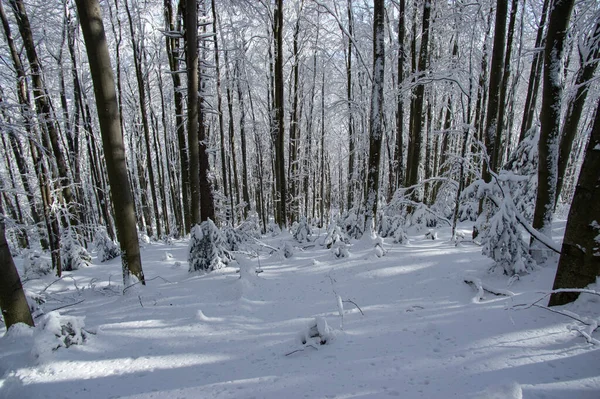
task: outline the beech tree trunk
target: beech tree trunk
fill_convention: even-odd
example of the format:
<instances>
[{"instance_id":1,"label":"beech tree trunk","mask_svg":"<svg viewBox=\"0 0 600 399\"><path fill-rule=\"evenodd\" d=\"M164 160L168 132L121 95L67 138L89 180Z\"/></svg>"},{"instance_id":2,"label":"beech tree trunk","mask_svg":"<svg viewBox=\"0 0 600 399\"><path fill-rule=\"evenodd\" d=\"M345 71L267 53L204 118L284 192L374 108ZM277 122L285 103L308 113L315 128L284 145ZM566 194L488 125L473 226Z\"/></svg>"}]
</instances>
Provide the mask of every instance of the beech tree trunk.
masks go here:
<instances>
[{"instance_id":1,"label":"beech tree trunk","mask_svg":"<svg viewBox=\"0 0 600 399\"><path fill-rule=\"evenodd\" d=\"M125 286L129 286L129 273L133 274L145 286L145 281L140 254L133 198L127 172L125 151L121 129L114 78L103 24L101 11L98 0L76 0L79 17L86 46L93 83L109 181L111 188L116 227L122 253L123 277Z\"/></svg>"},{"instance_id":2,"label":"beech tree trunk","mask_svg":"<svg viewBox=\"0 0 600 399\"><path fill-rule=\"evenodd\" d=\"M588 285L594 283L600 275L600 255L598 251L598 237L600 233L600 176L598 172L600 168L600 99L597 104L595 119L582 166L574 196L569 213L557 271L552 290L571 288L584 288ZM549 301L549 306L562 305L576 300L579 294L571 292L553 293Z\"/></svg>"},{"instance_id":3,"label":"beech tree trunk","mask_svg":"<svg viewBox=\"0 0 600 399\"><path fill-rule=\"evenodd\" d=\"M276 223L282 228L287 225L287 192L284 153L284 137L285 133L284 124L284 92L283 69L283 0L277 0L274 15L275 62L274 69L274 112L275 116L274 120L275 158L275 169L276 192L277 198L275 198L276 204L278 211L276 214Z\"/></svg>"},{"instance_id":4,"label":"beech tree trunk","mask_svg":"<svg viewBox=\"0 0 600 399\"><path fill-rule=\"evenodd\" d=\"M4 218L3 201L2 196L0 196L0 309L7 329L16 323L24 323L34 327L34 324L18 273L15 265L6 239Z\"/></svg>"},{"instance_id":5,"label":"beech tree trunk","mask_svg":"<svg viewBox=\"0 0 600 399\"><path fill-rule=\"evenodd\" d=\"M563 185L564 179L573 145L578 132L578 127L588 93L590 84L598 65L600 54L600 19L598 19L595 28L592 33L587 39L584 47L587 51L587 55L580 52L580 68L577 73L575 83L576 93L570 98L567 108L563 124L559 147L558 170L555 206L558 201Z\"/></svg>"},{"instance_id":6,"label":"beech tree trunk","mask_svg":"<svg viewBox=\"0 0 600 399\"><path fill-rule=\"evenodd\" d=\"M489 90L489 94L487 110L487 116L484 133L484 142L486 147L488 162L483 165L482 175L485 181L489 183L491 176L488 169L496 170L496 148L495 143L497 135L502 133L498 131L498 112L500 101L500 89L502 82L506 28L506 24L508 0L497 0L496 5L496 12L494 38L490 71Z\"/></svg>"},{"instance_id":7,"label":"beech tree trunk","mask_svg":"<svg viewBox=\"0 0 600 399\"><path fill-rule=\"evenodd\" d=\"M384 4L384 0L374 0L374 7L373 50L373 80L371 98L369 128L369 155L368 162L367 181L365 193L365 233L368 234L372 223L376 222L379 185L379 177L380 173L379 169L381 146L383 134L383 89L385 64L384 41L384 17L385 11Z\"/></svg>"},{"instance_id":8,"label":"beech tree trunk","mask_svg":"<svg viewBox=\"0 0 600 399\"><path fill-rule=\"evenodd\" d=\"M408 152L406 179L406 186L412 186L418 184L419 180L419 171L421 160L421 156L423 141L423 133L425 122L423 115L424 113L424 83L417 83L414 93L414 101L411 110L411 125L410 140ZM423 12L421 41L418 61L417 80L424 76L427 65L429 40L429 30L431 10L432 4L431 0L425 0L423 8ZM415 42L413 39L413 47Z\"/></svg>"},{"instance_id":9,"label":"beech tree trunk","mask_svg":"<svg viewBox=\"0 0 600 399\"><path fill-rule=\"evenodd\" d=\"M565 55L565 46L570 17L574 4L574 0L555 0L550 15L544 55L544 71L542 105L540 117L541 124L538 148L539 157L538 166L538 187L532 227L551 237L551 226L557 190L559 140L561 107L563 88L563 59ZM539 242L533 240L531 244L531 251L536 261L543 261L545 251Z\"/></svg>"}]
</instances>

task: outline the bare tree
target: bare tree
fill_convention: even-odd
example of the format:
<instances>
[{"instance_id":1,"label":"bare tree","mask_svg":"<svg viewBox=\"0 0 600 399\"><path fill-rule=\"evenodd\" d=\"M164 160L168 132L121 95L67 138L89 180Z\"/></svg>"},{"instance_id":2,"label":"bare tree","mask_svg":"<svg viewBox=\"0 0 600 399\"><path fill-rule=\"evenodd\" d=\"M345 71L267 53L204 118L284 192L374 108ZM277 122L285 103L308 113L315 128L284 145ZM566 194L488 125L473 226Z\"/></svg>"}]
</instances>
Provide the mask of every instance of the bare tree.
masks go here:
<instances>
[{"instance_id":1,"label":"bare tree","mask_svg":"<svg viewBox=\"0 0 600 399\"><path fill-rule=\"evenodd\" d=\"M97 0L76 0L78 12L86 47L94 88L96 104L103 144L109 181L111 188L117 234L121 246L124 284L129 286L129 274L136 276L141 283L145 285L145 281L140 254L133 198L130 188L126 164L125 150L121 131L116 89L102 18L101 10Z\"/></svg>"}]
</instances>

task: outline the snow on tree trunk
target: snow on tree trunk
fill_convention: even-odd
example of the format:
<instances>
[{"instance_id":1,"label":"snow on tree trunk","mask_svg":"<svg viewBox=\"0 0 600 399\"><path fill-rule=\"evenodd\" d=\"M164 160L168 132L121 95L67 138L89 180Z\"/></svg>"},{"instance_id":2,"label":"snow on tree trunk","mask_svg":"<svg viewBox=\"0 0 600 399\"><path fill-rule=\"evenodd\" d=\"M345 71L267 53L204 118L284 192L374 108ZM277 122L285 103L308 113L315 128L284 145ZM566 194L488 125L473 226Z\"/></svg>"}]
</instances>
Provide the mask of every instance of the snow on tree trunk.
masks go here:
<instances>
[{"instance_id":1,"label":"snow on tree trunk","mask_svg":"<svg viewBox=\"0 0 600 399\"><path fill-rule=\"evenodd\" d=\"M570 17L575 0L556 0L550 14L544 58L543 98L540 116L541 125L539 145L538 186L533 223L533 227L539 230L544 234L551 237L551 226L556 195L558 172L558 165L561 104L563 89L563 59L565 55L565 46ZM542 262L546 256L546 251L540 242L533 239L530 250L536 261Z\"/></svg>"}]
</instances>

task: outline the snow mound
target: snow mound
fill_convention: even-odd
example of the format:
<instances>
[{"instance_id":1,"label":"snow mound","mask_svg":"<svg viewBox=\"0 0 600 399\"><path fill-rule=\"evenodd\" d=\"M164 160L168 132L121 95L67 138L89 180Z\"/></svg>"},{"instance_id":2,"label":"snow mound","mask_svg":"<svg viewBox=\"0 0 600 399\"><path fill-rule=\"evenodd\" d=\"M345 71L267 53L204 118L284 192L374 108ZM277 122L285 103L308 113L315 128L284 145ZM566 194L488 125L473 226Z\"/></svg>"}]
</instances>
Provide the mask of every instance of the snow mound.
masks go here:
<instances>
[{"instance_id":1,"label":"snow mound","mask_svg":"<svg viewBox=\"0 0 600 399\"><path fill-rule=\"evenodd\" d=\"M514 382L510 382L494 386L490 386L483 391L473 395L472 399L523 399L523 393L521 387L518 383Z\"/></svg>"}]
</instances>

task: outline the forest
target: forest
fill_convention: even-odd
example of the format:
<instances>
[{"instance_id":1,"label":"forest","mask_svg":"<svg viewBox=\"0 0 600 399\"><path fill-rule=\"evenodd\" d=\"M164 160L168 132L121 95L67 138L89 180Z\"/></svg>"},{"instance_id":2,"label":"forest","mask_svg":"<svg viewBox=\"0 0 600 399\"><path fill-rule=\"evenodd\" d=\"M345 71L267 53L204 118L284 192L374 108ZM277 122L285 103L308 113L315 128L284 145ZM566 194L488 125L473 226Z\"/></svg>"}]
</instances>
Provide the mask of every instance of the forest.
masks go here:
<instances>
[{"instance_id":1,"label":"forest","mask_svg":"<svg viewBox=\"0 0 600 399\"><path fill-rule=\"evenodd\" d=\"M28 286L41 278L47 286L86 277L87 269L119 264L121 296L134 287L143 309L145 292L153 292L145 265L159 259L158 248L185 245L181 261L187 264L187 278L223 273L232 266L241 278L260 278L262 253L285 260L305 256L317 264L318 251L326 250L336 262L374 251L369 264L415 245L415 236L439 242L438 233L452 249L480 253L483 270L508 287L547 272L543 309L566 314L589 328L580 334L597 346L598 311L589 319L555 308L598 293L594 286L600 273L600 98L598 64L600 57L600 4L595 0L90 0L1 0L0 57L0 306L6 329L21 322L34 327L39 299ZM328 275L344 329L344 304L361 307L336 293L334 277ZM483 294L506 295L473 277L463 281ZM327 342L321 319L317 318L316 335Z\"/></svg>"}]
</instances>

